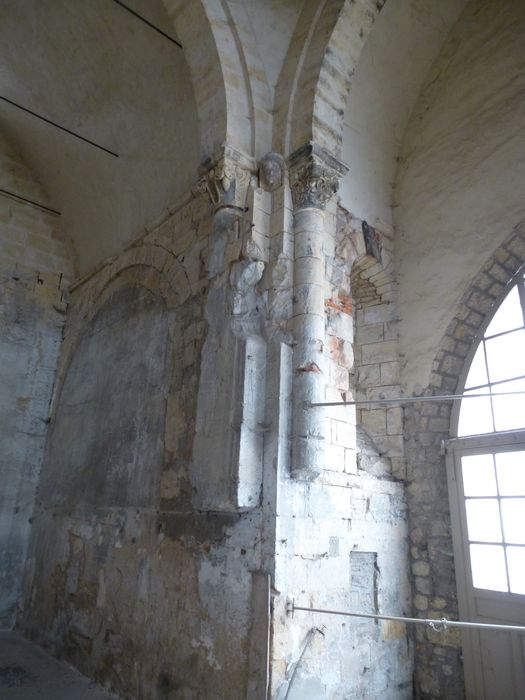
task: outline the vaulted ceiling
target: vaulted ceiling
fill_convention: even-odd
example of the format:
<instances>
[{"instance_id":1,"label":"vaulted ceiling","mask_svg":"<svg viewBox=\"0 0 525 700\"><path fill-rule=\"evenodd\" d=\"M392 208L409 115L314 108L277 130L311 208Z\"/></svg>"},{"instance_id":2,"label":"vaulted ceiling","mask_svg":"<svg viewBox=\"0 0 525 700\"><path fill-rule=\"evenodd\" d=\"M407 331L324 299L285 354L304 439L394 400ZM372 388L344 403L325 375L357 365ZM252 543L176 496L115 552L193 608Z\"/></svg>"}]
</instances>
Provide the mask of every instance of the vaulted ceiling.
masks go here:
<instances>
[{"instance_id":1,"label":"vaulted ceiling","mask_svg":"<svg viewBox=\"0 0 525 700\"><path fill-rule=\"evenodd\" d=\"M3 57L0 66L0 95L118 154L118 158L72 136L0 99L0 129L28 165L49 196L48 204L62 213L61 228L63 235L71 240L77 274L82 274L138 236L188 189L197 175L199 130L193 94L183 50L131 14L114 0L3 0L0 6L0 43ZM168 35L177 38L161 0L128 0L126 4Z\"/></svg>"}]
</instances>

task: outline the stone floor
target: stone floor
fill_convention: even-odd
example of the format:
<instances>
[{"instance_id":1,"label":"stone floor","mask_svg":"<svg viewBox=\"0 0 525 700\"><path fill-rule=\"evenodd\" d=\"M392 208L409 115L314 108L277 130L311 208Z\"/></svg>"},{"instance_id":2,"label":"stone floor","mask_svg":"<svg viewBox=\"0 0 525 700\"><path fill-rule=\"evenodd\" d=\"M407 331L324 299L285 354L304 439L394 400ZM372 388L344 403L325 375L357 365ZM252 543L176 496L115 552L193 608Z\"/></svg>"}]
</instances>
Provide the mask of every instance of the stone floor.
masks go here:
<instances>
[{"instance_id":1,"label":"stone floor","mask_svg":"<svg viewBox=\"0 0 525 700\"><path fill-rule=\"evenodd\" d=\"M105 691L65 663L55 660L38 647L24 639L15 632L0 630L0 700L119 700L116 696Z\"/></svg>"}]
</instances>

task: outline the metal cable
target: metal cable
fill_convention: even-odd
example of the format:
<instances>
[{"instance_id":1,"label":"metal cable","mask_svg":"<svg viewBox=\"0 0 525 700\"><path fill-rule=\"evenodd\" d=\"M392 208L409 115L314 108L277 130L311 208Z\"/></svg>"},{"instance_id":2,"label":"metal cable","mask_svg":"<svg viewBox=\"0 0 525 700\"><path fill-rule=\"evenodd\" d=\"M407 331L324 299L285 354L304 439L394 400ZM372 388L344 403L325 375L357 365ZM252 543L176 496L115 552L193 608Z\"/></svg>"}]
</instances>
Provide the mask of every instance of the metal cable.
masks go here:
<instances>
[{"instance_id":1,"label":"metal cable","mask_svg":"<svg viewBox=\"0 0 525 700\"><path fill-rule=\"evenodd\" d=\"M0 194L5 196L16 200L33 206L58 216L61 216L61 212L58 211L47 206L27 198L4 189L0 188Z\"/></svg>"},{"instance_id":2,"label":"metal cable","mask_svg":"<svg viewBox=\"0 0 525 700\"><path fill-rule=\"evenodd\" d=\"M20 110L25 112L64 132L109 154L117 158L119 157L117 153L106 148L55 122L9 99L3 96L0 96L0 100L1 100Z\"/></svg>"},{"instance_id":3,"label":"metal cable","mask_svg":"<svg viewBox=\"0 0 525 700\"><path fill-rule=\"evenodd\" d=\"M381 398L370 400L340 401L341 402L314 402L306 404L306 407L341 406L352 406L380 404L405 403L430 402L443 401L452 401L472 398L508 396L511 395L525 395L525 391L511 391L509 392L496 392L490 393L468 394L445 395L433 396L400 397L394 398Z\"/></svg>"},{"instance_id":4,"label":"metal cable","mask_svg":"<svg viewBox=\"0 0 525 700\"><path fill-rule=\"evenodd\" d=\"M483 623L449 620L444 617L439 619L417 618L350 612L308 607L296 606L292 600L288 600L286 607L286 612L292 615L296 610L301 611L352 617L394 621L415 624L422 624L438 632L444 631L450 627L511 631L525 633L525 626Z\"/></svg>"}]
</instances>

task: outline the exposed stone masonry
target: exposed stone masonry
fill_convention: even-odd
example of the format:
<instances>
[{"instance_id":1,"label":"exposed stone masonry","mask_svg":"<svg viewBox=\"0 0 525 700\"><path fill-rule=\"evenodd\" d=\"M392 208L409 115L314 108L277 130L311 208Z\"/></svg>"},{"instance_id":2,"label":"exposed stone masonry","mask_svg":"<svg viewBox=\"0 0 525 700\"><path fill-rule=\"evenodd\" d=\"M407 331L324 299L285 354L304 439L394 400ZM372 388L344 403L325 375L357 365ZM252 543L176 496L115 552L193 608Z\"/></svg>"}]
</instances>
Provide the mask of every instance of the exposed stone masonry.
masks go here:
<instances>
[{"instance_id":1,"label":"exposed stone masonry","mask_svg":"<svg viewBox=\"0 0 525 700\"><path fill-rule=\"evenodd\" d=\"M525 226L504 237L523 217L523 36L525 15L519 0L497 5L489 0L406 0L287 0L148 0L148 19L180 43L178 48L111 2L101 15L84 3L64 2L68 12L45 13L12 7L7 14L5 91L62 122L119 151L115 160L16 112L2 112L6 133L28 158L49 189L40 186L18 156L0 139L0 185L64 212L62 217L2 196L0 200L0 424L5 427L0 449L0 622L11 624L122 696L150 700L345 700L349 698L460 700L464 695L459 633L383 622L287 611L288 603L386 615L458 616L444 449L458 404L384 404L407 393L461 392L463 377L485 323L525 256ZM48 91L34 69L38 55L45 75L55 75L62 55L79 60L71 95L61 79ZM83 32L71 50L68 27L92 25L98 42ZM118 58L123 78L111 86L106 57ZM354 399L380 402L355 406L311 406ZM19 41L40 26L33 42ZM489 252L498 249L473 279Z\"/></svg>"}]
</instances>

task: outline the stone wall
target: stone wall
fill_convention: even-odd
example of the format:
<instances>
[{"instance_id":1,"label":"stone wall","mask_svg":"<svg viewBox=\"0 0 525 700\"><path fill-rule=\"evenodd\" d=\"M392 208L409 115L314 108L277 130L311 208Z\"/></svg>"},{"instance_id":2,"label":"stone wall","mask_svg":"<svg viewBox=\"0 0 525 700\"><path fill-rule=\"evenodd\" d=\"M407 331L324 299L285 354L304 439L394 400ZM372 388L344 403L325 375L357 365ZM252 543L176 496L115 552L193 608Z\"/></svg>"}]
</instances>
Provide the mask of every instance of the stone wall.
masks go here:
<instances>
[{"instance_id":1,"label":"stone wall","mask_svg":"<svg viewBox=\"0 0 525 700\"><path fill-rule=\"evenodd\" d=\"M522 96L524 65L521 46L525 19L524 4L511 1L500 7L484 0L469 1L444 44L425 81L404 135L394 191L395 259L399 285L401 383L406 394L461 392L460 376L480 325L519 263L520 245L505 241L525 215L521 190L515 185L523 179ZM457 601L445 464L440 445L452 435L450 404L423 403L405 407L405 428L414 614L424 617L457 616ZM464 697L460 636L450 631L440 634L418 627L416 631L416 688L422 698ZM485 269L488 257L496 255Z\"/></svg>"},{"instance_id":2,"label":"stone wall","mask_svg":"<svg viewBox=\"0 0 525 700\"><path fill-rule=\"evenodd\" d=\"M419 616L431 618L458 618L457 596L445 459L442 447L454 431L451 421L452 403L421 403L413 403L405 408L405 421L410 539L415 611ZM525 261L525 229L522 223L493 254L474 278L459 304L436 353L430 382L424 393L441 395L461 392L464 373L481 336L483 324L504 295L506 286ZM464 695L460 635L456 629L439 633L419 626L416 631L416 670L418 691L422 698L460 698Z\"/></svg>"},{"instance_id":3,"label":"stone wall","mask_svg":"<svg viewBox=\"0 0 525 700\"><path fill-rule=\"evenodd\" d=\"M408 553L404 484L392 478L390 462L359 426L357 432L355 407L313 408L325 422L326 445L323 472L312 483L290 475L290 457L286 450L276 456L278 476L276 515L275 595L274 600L271 697L305 699L358 697L412 698L412 653L406 626L296 611L292 618L286 611L286 603L292 599L299 606L396 615L406 614L411 606L407 567ZM326 401L351 400L356 394L354 358L354 291L351 286L351 267L358 254L347 220L338 225L338 213L333 202L324 213L324 229L326 356ZM292 211L285 209L285 226L291 226ZM284 366L291 370L289 355L285 354ZM285 382L284 403L289 393L289 383Z\"/></svg>"},{"instance_id":4,"label":"stone wall","mask_svg":"<svg viewBox=\"0 0 525 700\"><path fill-rule=\"evenodd\" d=\"M54 380L66 307L64 293L71 276L71 267L66 249L58 233L59 217L42 209L1 193L0 198L0 357L0 424L3 430L0 445L0 614L0 623L10 626L13 622L16 612L25 562L36 487L38 481ZM49 206L45 193L36 182L22 160L2 138L0 142L0 172L3 190Z\"/></svg>"},{"instance_id":5,"label":"stone wall","mask_svg":"<svg viewBox=\"0 0 525 700\"><path fill-rule=\"evenodd\" d=\"M199 194L133 246L71 289L71 298L33 534L27 590L19 625L29 636L75 664L83 672L127 697L247 698L249 684L265 677L264 650L268 644L264 621L268 592L267 578L256 576L261 569L263 513L259 497L250 509L230 508L222 512L202 507L202 484L194 481L194 434L203 409L199 389L204 340L211 335L209 311L214 289L230 290L229 272L242 254L242 231L252 231L245 221L235 223L238 237L229 237L223 264L214 269L214 246L221 237L212 237L213 217L207 194ZM210 475L223 468L221 452L208 452L206 465ZM224 429L235 432L230 413L224 415ZM223 478L233 478L231 461ZM262 632L251 629L254 619Z\"/></svg>"}]
</instances>

